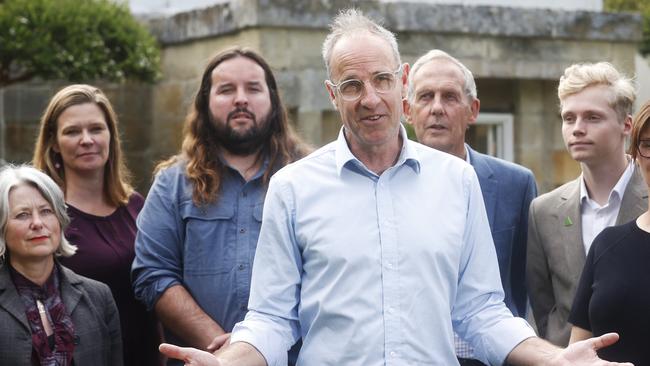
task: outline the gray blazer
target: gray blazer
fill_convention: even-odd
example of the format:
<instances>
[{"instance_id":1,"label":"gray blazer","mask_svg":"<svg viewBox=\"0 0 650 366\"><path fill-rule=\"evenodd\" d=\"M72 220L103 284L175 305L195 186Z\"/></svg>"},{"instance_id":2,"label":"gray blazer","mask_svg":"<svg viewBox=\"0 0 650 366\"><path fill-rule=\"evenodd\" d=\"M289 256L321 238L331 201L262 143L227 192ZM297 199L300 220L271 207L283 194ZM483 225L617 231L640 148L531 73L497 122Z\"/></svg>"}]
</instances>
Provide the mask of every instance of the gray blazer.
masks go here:
<instances>
[{"instance_id":1,"label":"gray blazer","mask_svg":"<svg viewBox=\"0 0 650 366\"><path fill-rule=\"evenodd\" d=\"M566 346L569 340L571 326L568 322L568 317L573 301L576 289L586 258L581 232L580 193L580 183L579 178L533 200L530 206L526 271L529 297L539 335L557 345ZM647 210L648 204L647 188L637 167L624 192L620 210L615 225L624 224L634 219Z\"/></svg>"},{"instance_id":2,"label":"gray blazer","mask_svg":"<svg viewBox=\"0 0 650 366\"><path fill-rule=\"evenodd\" d=\"M119 317L117 309L110 290L107 285L79 275L60 265L60 293L67 312L71 315L75 330L75 345L73 358L75 365L110 366L123 365L122 349ZM32 342L30 328L26 318L25 308L11 279L7 265L0 265L0 365L25 366L31 366Z\"/></svg>"}]
</instances>

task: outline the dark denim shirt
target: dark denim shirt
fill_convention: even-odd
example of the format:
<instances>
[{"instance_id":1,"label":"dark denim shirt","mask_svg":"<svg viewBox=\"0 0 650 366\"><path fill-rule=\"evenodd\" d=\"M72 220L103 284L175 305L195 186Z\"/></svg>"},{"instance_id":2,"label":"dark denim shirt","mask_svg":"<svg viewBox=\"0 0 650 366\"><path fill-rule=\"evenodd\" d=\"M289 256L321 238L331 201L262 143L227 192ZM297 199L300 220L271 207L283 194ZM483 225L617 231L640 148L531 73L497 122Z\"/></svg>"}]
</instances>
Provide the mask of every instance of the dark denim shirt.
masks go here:
<instances>
[{"instance_id":1,"label":"dark denim shirt","mask_svg":"<svg viewBox=\"0 0 650 366\"><path fill-rule=\"evenodd\" d=\"M203 206L196 206L192 200L192 186L185 174L185 163L178 163L158 174L137 220L138 231L135 243L136 256L132 268L132 277L136 297L145 303L148 309L153 309L156 302L167 288L181 283L191 294L200 307L226 331L230 332L235 324L243 319L247 311L252 265L260 229L265 188L262 182L262 175L266 165L247 183L236 170L228 168L222 179L222 185L217 202ZM167 341L182 343L166 331Z\"/></svg>"}]
</instances>

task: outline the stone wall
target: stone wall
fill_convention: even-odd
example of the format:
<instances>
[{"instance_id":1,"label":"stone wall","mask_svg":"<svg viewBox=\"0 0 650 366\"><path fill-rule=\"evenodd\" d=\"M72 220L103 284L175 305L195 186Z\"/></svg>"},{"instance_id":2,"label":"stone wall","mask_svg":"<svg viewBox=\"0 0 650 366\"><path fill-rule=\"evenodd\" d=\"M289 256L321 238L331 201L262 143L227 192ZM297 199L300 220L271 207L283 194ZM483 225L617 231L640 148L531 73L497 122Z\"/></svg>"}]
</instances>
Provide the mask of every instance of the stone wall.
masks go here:
<instances>
[{"instance_id":1,"label":"stone wall","mask_svg":"<svg viewBox=\"0 0 650 366\"><path fill-rule=\"evenodd\" d=\"M234 0L207 9L179 14L172 17L149 19L148 24L162 45L163 78L154 86L104 85L120 116L130 166L136 176L139 190L147 191L154 162L177 152L181 141L182 123L195 92L205 63L216 51L234 44L249 46L260 51L274 69L285 101L295 124L306 139L319 146L335 137L341 124L328 98L323 83L326 74L319 50L327 31L327 25L340 8L355 5L397 33L404 62L411 62L431 48L440 48L457 57L474 71L484 112L512 113L515 121L514 132L515 161L531 168L536 174L541 191L546 191L576 175L577 167L563 150L556 94L557 81L564 68L574 62L608 60L630 74L634 71L635 46L641 35L639 15L479 6L441 5L368 1L310 0L289 3L281 0ZM47 100L58 85L35 83L6 89L4 94L5 116L5 157L12 161L29 159L36 124Z\"/></svg>"}]
</instances>

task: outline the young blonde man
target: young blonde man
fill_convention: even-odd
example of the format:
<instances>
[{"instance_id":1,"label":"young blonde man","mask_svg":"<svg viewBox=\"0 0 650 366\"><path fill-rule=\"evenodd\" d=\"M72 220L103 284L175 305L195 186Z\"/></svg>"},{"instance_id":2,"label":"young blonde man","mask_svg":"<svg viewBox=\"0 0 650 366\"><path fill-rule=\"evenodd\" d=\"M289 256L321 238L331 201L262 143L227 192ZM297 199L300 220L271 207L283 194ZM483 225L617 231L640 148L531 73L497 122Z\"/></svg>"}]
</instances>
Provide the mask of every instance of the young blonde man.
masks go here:
<instances>
[{"instance_id":1,"label":"young blonde man","mask_svg":"<svg viewBox=\"0 0 650 366\"><path fill-rule=\"evenodd\" d=\"M562 121L562 134L565 145L572 158L580 163L582 174L576 179L532 201L529 217L527 264L527 281L530 300L539 335L557 345L564 346L568 344L571 326L567 321L581 272L591 243L596 235L606 227L625 223L634 219L647 209L647 193L641 176L625 151L625 142L631 131L631 111L635 98L635 90L631 80L624 77L609 63L601 62L594 64L576 64L567 68L560 80L558 91Z\"/></svg>"}]
</instances>

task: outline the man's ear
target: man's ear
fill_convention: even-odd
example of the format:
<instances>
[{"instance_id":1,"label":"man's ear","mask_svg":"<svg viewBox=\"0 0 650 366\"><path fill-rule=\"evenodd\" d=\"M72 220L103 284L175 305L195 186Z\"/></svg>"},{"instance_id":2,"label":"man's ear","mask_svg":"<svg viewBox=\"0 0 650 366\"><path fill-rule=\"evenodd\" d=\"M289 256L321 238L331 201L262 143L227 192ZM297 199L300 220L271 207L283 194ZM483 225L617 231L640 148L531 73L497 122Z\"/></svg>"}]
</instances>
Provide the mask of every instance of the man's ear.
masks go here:
<instances>
[{"instance_id":1,"label":"man's ear","mask_svg":"<svg viewBox=\"0 0 650 366\"><path fill-rule=\"evenodd\" d=\"M470 117L468 121L468 125L476 122L480 109L480 100L477 98L473 98L470 104L470 113L471 113Z\"/></svg>"},{"instance_id":2,"label":"man's ear","mask_svg":"<svg viewBox=\"0 0 650 366\"><path fill-rule=\"evenodd\" d=\"M632 129L633 117L629 114L628 114L623 122L623 126L624 128L623 132L624 136L630 136L631 134Z\"/></svg>"},{"instance_id":3,"label":"man's ear","mask_svg":"<svg viewBox=\"0 0 650 366\"><path fill-rule=\"evenodd\" d=\"M402 98L406 98L408 87L408 76L410 72L410 67L408 63L404 63L402 66L402 76L401 80L402 84Z\"/></svg>"},{"instance_id":4,"label":"man's ear","mask_svg":"<svg viewBox=\"0 0 650 366\"><path fill-rule=\"evenodd\" d=\"M403 98L402 101L404 117L406 122L410 124L412 124L411 113L411 108L408 98Z\"/></svg>"},{"instance_id":5,"label":"man's ear","mask_svg":"<svg viewBox=\"0 0 650 366\"><path fill-rule=\"evenodd\" d=\"M328 81L329 80L325 80L324 82L328 95L333 106L335 110L339 110L338 109L336 101L336 97L334 88L332 87Z\"/></svg>"}]
</instances>

